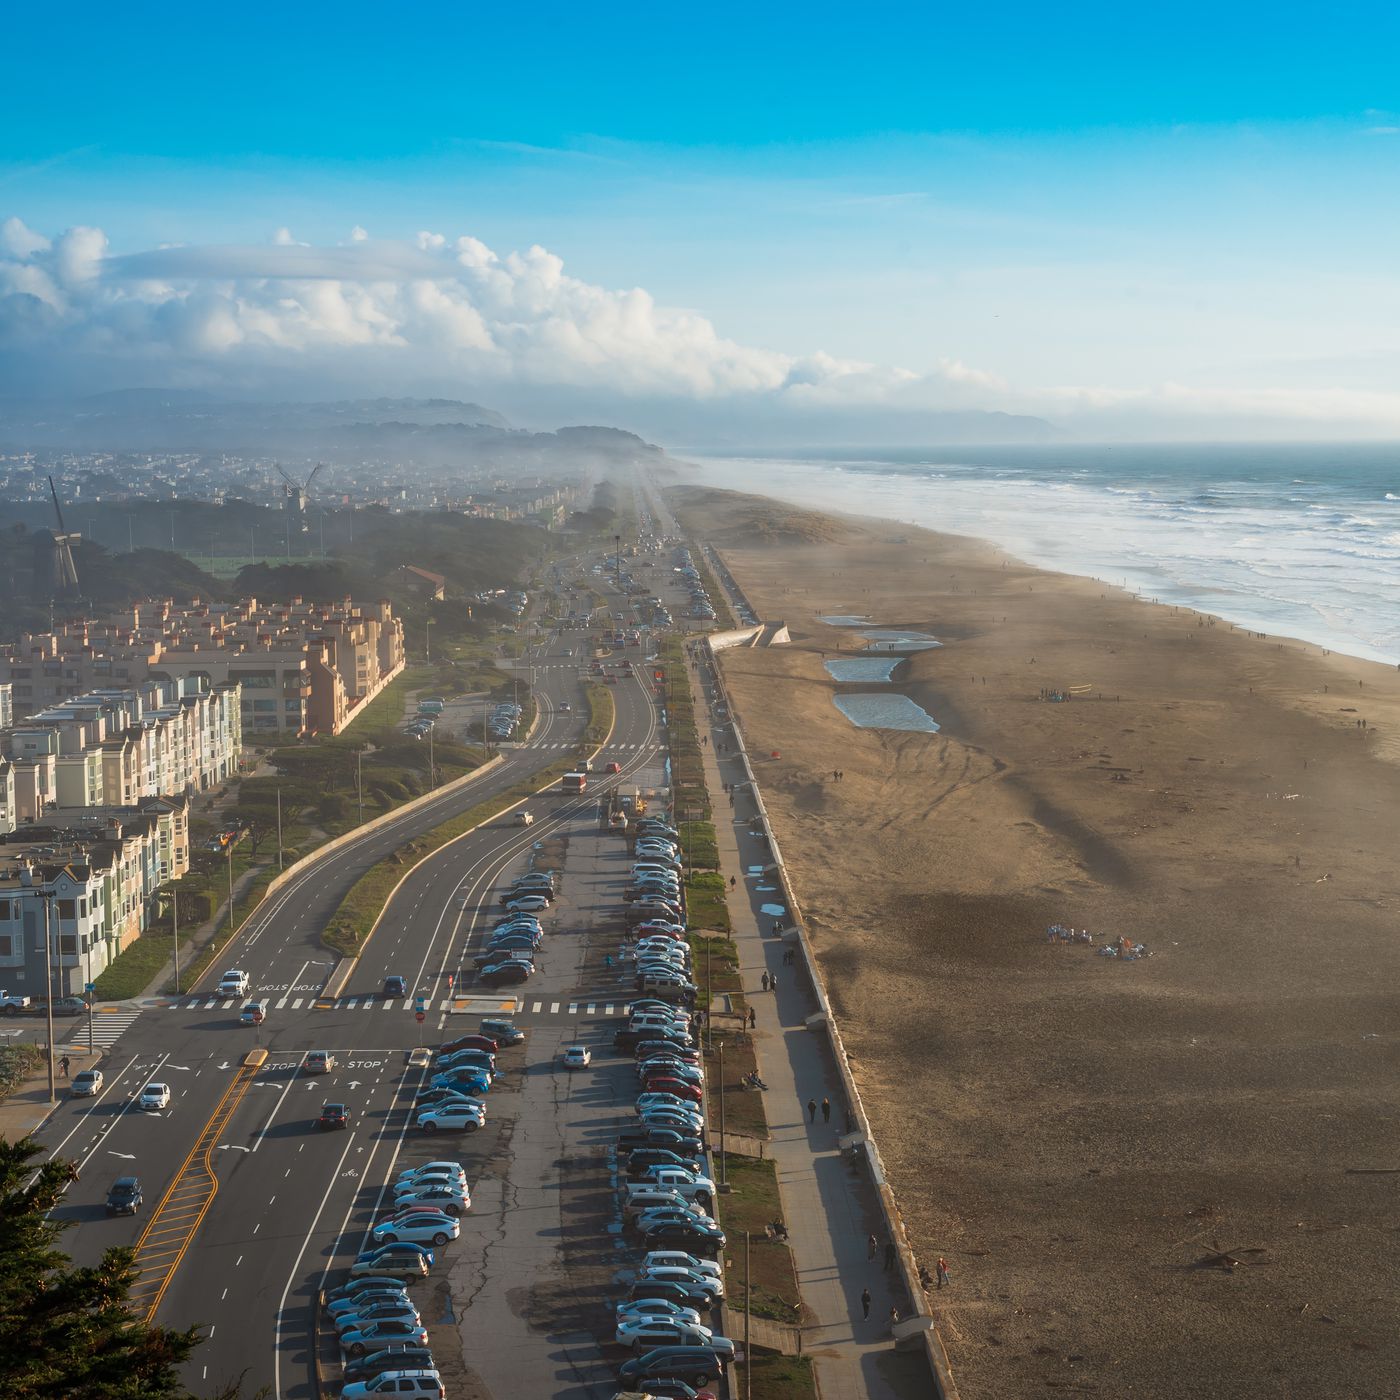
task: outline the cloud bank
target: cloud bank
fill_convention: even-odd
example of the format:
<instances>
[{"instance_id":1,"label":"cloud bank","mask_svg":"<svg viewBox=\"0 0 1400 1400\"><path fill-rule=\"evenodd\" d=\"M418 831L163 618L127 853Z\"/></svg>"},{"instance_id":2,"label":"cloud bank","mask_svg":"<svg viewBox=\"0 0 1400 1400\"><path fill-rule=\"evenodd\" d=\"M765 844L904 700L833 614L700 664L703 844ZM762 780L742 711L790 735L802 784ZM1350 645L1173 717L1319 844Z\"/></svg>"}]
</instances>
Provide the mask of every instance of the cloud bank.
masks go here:
<instances>
[{"instance_id":1,"label":"cloud bank","mask_svg":"<svg viewBox=\"0 0 1400 1400\"><path fill-rule=\"evenodd\" d=\"M561 258L540 246L501 255L474 237L423 232L412 242L377 240L357 224L337 246L312 246L279 227L263 245L162 247L115 254L100 228L75 225L52 239L12 217L0 222L0 383L11 390L63 396L132 385L233 390L277 397L307 397L333 389L354 393L427 392L488 399L535 421L607 417L672 440L934 441L959 413L992 410L1047 417L1068 436L1389 436L1400 433L1400 394L1323 386L1303 390L1206 384L1016 386L949 353L923 372L841 358L824 352L794 355L726 339L703 314L658 304L644 288L608 289L568 274ZM1013 421L1003 418L985 427L992 438Z\"/></svg>"},{"instance_id":2,"label":"cloud bank","mask_svg":"<svg viewBox=\"0 0 1400 1400\"><path fill-rule=\"evenodd\" d=\"M795 407L934 400L996 385L951 359L937 374L925 375L817 354L798 357L727 340L702 314L661 306L644 289L610 290L568 275L560 257L541 247L500 255L475 238L423 232L413 244L376 241L357 226L340 247L308 247L281 228L265 246L173 246L114 256L101 229L74 226L52 241L12 217L0 225L0 346L38 354L116 357L153 373L176 367L187 380L191 369L333 367L348 375L358 363L368 375L389 361L399 372L458 378L465 386L496 383L604 391L611 396L704 400L760 395L790 400Z\"/></svg>"}]
</instances>

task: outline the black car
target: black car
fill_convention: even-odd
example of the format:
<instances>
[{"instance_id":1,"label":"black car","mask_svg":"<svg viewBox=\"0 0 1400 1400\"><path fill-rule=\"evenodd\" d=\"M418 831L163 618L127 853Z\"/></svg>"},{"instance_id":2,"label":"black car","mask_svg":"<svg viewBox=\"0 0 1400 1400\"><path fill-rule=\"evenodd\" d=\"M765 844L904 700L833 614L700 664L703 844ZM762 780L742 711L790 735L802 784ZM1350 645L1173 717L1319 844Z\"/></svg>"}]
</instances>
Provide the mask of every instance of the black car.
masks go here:
<instances>
[{"instance_id":1,"label":"black car","mask_svg":"<svg viewBox=\"0 0 1400 1400\"><path fill-rule=\"evenodd\" d=\"M701 1256L713 1257L727 1242L722 1228L717 1225L707 1225L697 1221L674 1219L659 1222L645 1233L644 1238L647 1250L666 1249L679 1249Z\"/></svg>"},{"instance_id":2,"label":"black car","mask_svg":"<svg viewBox=\"0 0 1400 1400\"><path fill-rule=\"evenodd\" d=\"M347 1129L350 1117L350 1111L345 1104L328 1102L323 1104L320 1114L316 1122L319 1130Z\"/></svg>"},{"instance_id":3,"label":"black car","mask_svg":"<svg viewBox=\"0 0 1400 1400\"><path fill-rule=\"evenodd\" d=\"M654 1375L679 1378L701 1384L721 1374L733 1353L733 1343L726 1339L718 1339L724 1342L723 1350L705 1346L668 1346L653 1348L624 1362L619 1371L619 1378L624 1384L633 1385Z\"/></svg>"},{"instance_id":4,"label":"black car","mask_svg":"<svg viewBox=\"0 0 1400 1400\"><path fill-rule=\"evenodd\" d=\"M405 977L392 975L384 978L383 991L383 996L387 998L398 997L405 997L408 993L408 987Z\"/></svg>"},{"instance_id":5,"label":"black car","mask_svg":"<svg viewBox=\"0 0 1400 1400\"><path fill-rule=\"evenodd\" d=\"M656 1400L697 1400L700 1392L679 1378L670 1377L666 1378L648 1377L646 1381L646 1394Z\"/></svg>"},{"instance_id":6,"label":"black car","mask_svg":"<svg viewBox=\"0 0 1400 1400\"><path fill-rule=\"evenodd\" d=\"M532 970L531 965L514 961L508 961L489 965L478 974L479 980L484 983L495 986L523 983L528 980Z\"/></svg>"},{"instance_id":7,"label":"black car","mask_svg":"<svg viewBox=\"0 0 1400 1400\"><path fill-rule=\"evenodd\" d=\"M139 1179L133 1176L126 1176L117 1179L109 1190L106 1200L106 1210L108 1214L123 1214L134 1215L143 1203L143 1194Z\"/></svg>"},{"instance_id":8,"label":"black car","mask_svg":"<svg viewBox=\"0 0 1400 1400\"><path fill-rule=\"evenodd\" d=\"M388 1371L435 1369L432 1354L427 1348L406 1343L394 1344L363 1357L347 1361L343 1378L346 1384L368 1381Z\"/></svg>"},{"instance_id":9,"label":"black car","mask_svg":"<svg viewBox=\"0 0 1400 1400\"><path fill-rule=\"evenodd\" d=\"M702 1137L698 1132L659 1126L644 1126L637 1129L621 1133L617 1140L617 1150L625 1155L636 1149L661 1147L680 1153L698 1153L702 1148Z\"/></svg>"},{"instance_id":10,"label":"black car","mask_svg":"<svg viewBox=\"0 0 1400 1400\"><path fill-rule=\"evenodd\" d=\"M713 1290L700 1283L683 1282L679 1280L638 1280L632 1284L628 1296L629 1301L660 1299L685 1307L707 1309L713 1306L718 1296Z\"/></svg>"},{"instance_id":11,"label":"black car","mask_svg":"<svg viewBox=\"0 0 1400 1400\"><path fill-rule=\"evenodd\" d=\"M672 1049L685 1049L690 1047L690 1037L687 1031L679 1030L669 1031L655 1027L642 1027L635 1029L625 1027L614 1034L614 1046L621 1050L637 1050L643 1045L657 1045L664 1044Z\"/></svg>"}]
</instances>

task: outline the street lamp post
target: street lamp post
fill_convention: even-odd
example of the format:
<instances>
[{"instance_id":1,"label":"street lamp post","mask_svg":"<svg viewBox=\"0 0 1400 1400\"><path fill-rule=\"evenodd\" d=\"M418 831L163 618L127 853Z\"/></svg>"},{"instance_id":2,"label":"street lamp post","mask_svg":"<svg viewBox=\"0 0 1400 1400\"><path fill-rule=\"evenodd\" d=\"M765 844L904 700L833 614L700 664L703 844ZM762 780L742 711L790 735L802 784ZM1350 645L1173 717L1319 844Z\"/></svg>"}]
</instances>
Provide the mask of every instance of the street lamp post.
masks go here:
<instances>
[{"instance_id":1,"label":"street lamp post","mask_svg":"<svg viewBox=\"0 0 1400 1400\"><path fill-rule=\"evenodd\" d=\"M434 625L435 619L430 618L425 620L425 660L431 662L431 633L430 629Z\"/></svg>"},{"instance_id":2,"label":"street lamp post","mask_svg":"<svg viewBox=\"0 0 1400 1400\"><path fill-rule=\"evenodd\" d=\"M48 1041L47 1056L49 1099L51 1104L56 1102L56 1090L53 1006L53 960L51 922L51 904L56 892L40 890L40 897L43 902L44 915L46 978L47 999L46 1004L47 1037Z\"/></svg>"},{"instance_id":3,"label":"street lamp post","mask_svg":"<svg viewBox=\"0 0 1400 1400\"><path fill-rule=\"evenodd\" d=\"M727 1186L727 1166L725 1121L724 1042L721 1040L719 1047L719 1094L720 1116L720 1179L719 1186L722 1191Z\"/></svg>"},{"instance_id":4,"label":"street lamp post","mask_svg":"<svg viewBox=\"0 0 1400 1400\"><path fill-rule=\"evenodd\" d=\"M363 749L356 749L357 777L357 824L363 824L362 760Z\"/></svg>"},{"instance_id":5,"label":"street lamp post","mask_svg":"<svg viewBox=\"0 0 1400 1400\"><path fill-rule=\"evenodd\" d=\"M174 980L175 992L178 996L180 990L180 973L178 931L178 890L173 888L171 892L172 906L172 935L174 959Z\"/></svg>"},{"instance_id":6,"label":"street lamp post","mask_svg":"<svg viewBox=\"0 0 1400 1400\"><path fill-rule=\"evenodd\" d=\"M234 883L232 869L232 856L236 841L231 841L227 849L228 891L229 924L231 932L236 930L236 913L234 899Z\"/></svg>"}]
</instances>

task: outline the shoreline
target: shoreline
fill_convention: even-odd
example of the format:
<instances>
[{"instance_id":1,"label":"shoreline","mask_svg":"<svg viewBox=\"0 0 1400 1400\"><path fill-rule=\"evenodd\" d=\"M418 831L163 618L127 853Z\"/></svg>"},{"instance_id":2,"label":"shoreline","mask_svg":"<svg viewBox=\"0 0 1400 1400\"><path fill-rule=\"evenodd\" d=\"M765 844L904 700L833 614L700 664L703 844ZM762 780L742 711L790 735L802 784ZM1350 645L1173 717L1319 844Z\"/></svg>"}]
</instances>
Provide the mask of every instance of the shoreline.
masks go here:
<instances>
[{"instance_id":1,"label":"shoreline","mask_svg":"<svg viewBox=\"0 0 1400 1400\"><path fill-rule=\"evenodd\" d=\"M1390 1260L1392 1178L1350 1174L1391 1163L1400 1108L1394 925L1400 894L1390 845L1400 825L1400 678L1386 665L1271 638L1015 561L994 545L883 522L806 511L765 499L680 486L680 514L715 546L764 619L787 621L792 645L720 652L725 680L751 750L764 754L763 789L917 1253L949 1258L954 1287L937 1304L964 1400L985 1400L1063 1385L1146 1397L1382 1395L1400 1366ZM888 693L909 695L943 726L938 734L857 729L838 713L823 660L852 653L852 632L816 620L845 611L933 633L945 647L911 656ZM1054 922L1147 944L1154 956L1130 964L1045 938ZM1088 681L1105 701L1037 702L1044 686ZM1262 1249L1232 1269L1209 1264L1214 1239L1223 1250Z\"/></svg>"},{"instance_id":2,"label":"shoreline","mask_svg":"<svg viewBox=\"0 0 1400 1400\"><path fill-rule=\"evenodd\" d=\"M1400 653L1391 654L1361 638L1337 637L1303 623L1282 628L1278 619L1269 617L1262 596L1240 591L1232 593L1242 601L1238 608L1220 604L1227 593L1218 585L1197 584L1195 597L1190 586L1165 577L1162 562L1150 560L1136 569L1121 562L1096 568L1070 569L1060 560L1030 557L1023 544L947 524L940 527L922 524L904 516L866 514L863 510L825 498L833 494L828 483L812 482L824 486L823 500L816 508L836 516L851 517L887 528L900 527L976 542L998 550L1027 568L1087 580L1161 606L1185 608L1271 638L1315 647L1326 653L1338 653L1400 669ZM715 481L715 463L745 463L746 457L707 457L677 458L675 463L697 474L693 480L681 479L679 484L718 490L734 490L730 483ZM790 466L819 471L840 471L840 461L806 463L791 457L752 460L774 466ZM774 483L758 483L768 498L806 510L796 484L790 493L773 491ZM740 489L752 492L756 485L749 480ZM918 484L919 478L908 478L910 486ZM881 474L897 480L896 472ZM848 482L852 474L841 473Z\"/></svg>"}]
</instances>

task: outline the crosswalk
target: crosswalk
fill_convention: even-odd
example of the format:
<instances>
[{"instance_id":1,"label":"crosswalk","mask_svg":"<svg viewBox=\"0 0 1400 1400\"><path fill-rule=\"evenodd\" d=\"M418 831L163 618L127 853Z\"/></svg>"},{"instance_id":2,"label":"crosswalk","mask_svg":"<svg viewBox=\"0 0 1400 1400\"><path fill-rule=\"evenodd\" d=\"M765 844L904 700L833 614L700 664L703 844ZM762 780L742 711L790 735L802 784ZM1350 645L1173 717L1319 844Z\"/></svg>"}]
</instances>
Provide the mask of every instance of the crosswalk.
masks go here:
<instances>
[{"instance_id":1,"label":"crosswalk","mask_svg":"<svg viewBox=\"0 0 1400 1400\"><path fill-rule=\"evenodd\" d=\"M530 745L532 749L551 750L578 749L578 740L572 741L549 741ZM646 744L634 743L616 743L608 745L603 754L614 752L635 751L650 747Z\"/></svg>"},{"instance_id":2,"label":"crosswalk","mask_svg":"<svg viewBox=\"0 0 1400 1400\"><path fill-rule=\"evenodd\" d=\"M93 1013L92 1041L94 1048L110 1048L142 1013L141 1009L130 1010L123 1008L97 1008ZM87 1019L80 1016L69 1029L67 1038L61 1045L62 1049L86 1050L88 1043Z\"/></svg>"},{"instance_id":3,"label":"crosswalk","mask_svg":"<svg viewBox=\"0 0 1400 1400\"><path fill-rule=\"evenodd\" d=\"M624 1000L531 998L527 996L482 997L481 996L436 999L425 1003L424 1009L437 1012L494 1015L546 1015L615 1017L628 1015L631 1003ZM374 996L323 998L310 996L284 997L272 1003L273 1010L386 1011L413 1012L418 1009L415 998L397 999ZM232 1011L242 1007L244 1001L210 997L181 998L167 1003L165 1010L188 1011Z\"/></svg>"}]
</instances>

